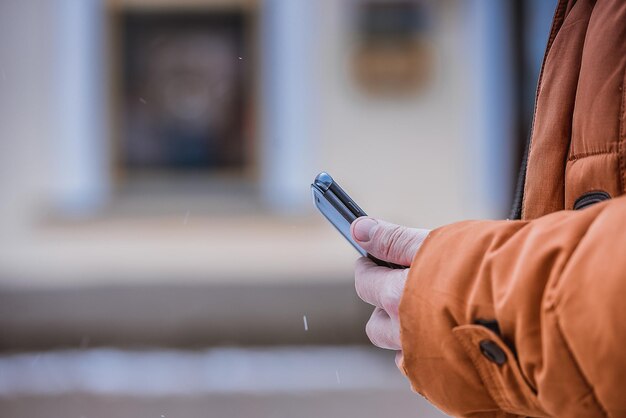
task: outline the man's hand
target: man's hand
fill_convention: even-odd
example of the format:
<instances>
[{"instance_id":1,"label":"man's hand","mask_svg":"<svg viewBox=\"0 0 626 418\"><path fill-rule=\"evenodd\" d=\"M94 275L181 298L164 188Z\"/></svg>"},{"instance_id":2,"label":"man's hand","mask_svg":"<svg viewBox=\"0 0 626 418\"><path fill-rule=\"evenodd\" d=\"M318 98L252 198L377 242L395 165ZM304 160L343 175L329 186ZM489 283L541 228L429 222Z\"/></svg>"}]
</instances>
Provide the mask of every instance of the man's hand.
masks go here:
<instances>
[{"instance_id":1,"label":"man's hand","mask_svg":"<svg viewBox=\"0 0 626 418\"><path fill-rule=\"evenodd\" d=\"M357 260L355 271L355 285L358 296L364 301L374 306L374 311L366 326L366 333L373 344L381 348L398 351L396 358L396 363L401 370L402 358L398 309L409 269L394 269L378 266L365 256ZM408 228L367 217L362 217L353 222L351 226L352 237L364 249L370 254L378 259L405 266L410 266L413 258L430 231L425 229Z\"/></svg>"}]
</instances>

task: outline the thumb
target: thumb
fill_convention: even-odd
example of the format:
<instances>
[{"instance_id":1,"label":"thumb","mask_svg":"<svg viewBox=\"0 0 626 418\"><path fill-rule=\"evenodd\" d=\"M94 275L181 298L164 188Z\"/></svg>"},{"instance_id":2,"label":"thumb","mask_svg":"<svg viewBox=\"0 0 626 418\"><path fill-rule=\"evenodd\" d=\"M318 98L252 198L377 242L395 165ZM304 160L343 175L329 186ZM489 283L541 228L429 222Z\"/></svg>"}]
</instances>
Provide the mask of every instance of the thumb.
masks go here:
<instances>
[{"instance_id":1,"label":"thumb","mask_svg":"<svg viewBox=\"0 0 626 418\"><path fill-rule=\"evenodd\" d=\"M406 266L410 266L414 256L430 231L425 229L410 228L389 223L388 222L368 217L362 217L355 220L351 225L351 233L353 238L363 249L376 258L396 264Z\"/></svg>"}]
</instances>

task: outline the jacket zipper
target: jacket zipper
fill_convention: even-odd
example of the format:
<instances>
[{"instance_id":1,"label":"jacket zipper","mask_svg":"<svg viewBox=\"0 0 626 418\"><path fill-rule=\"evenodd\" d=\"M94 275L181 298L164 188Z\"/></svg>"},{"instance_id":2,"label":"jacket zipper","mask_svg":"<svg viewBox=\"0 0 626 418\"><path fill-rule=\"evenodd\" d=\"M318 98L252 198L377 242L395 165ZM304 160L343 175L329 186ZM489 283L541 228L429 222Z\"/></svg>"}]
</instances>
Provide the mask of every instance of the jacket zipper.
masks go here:
<instances>
[{"instance_id":1,"label":"jacket zipper","mask_svg":"<svg viewBox=\"0 0 626 418\"><path fill-rule=\"evenodd\" d=\"M536 117L537 105L540 90L546 61L554 40L564 20L563 13L568 0L559 0L554 15L549 36L538 79L530 133L525 150L518 179L517 188L514 202L514 206L511 212L510 219L522 219L523 215L525 199L525 189L526 177L534 127Z\"/></svg>"}]
</instances>

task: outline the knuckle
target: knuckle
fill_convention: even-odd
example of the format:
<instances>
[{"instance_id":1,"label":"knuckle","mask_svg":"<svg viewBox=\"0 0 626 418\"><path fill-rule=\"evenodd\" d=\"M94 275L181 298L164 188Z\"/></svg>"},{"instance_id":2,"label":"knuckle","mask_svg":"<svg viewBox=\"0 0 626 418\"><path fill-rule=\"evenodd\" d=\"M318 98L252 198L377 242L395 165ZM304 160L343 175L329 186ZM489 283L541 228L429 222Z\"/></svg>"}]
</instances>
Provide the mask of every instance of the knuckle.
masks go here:
<instances>
[{"instance_id":1,"label":"knuckle","mask_svg":"<svg viewBox=\"0 0 626 418\"><path fill-rule=\"evenodd\" d=\"M379 254L383 256L386 260L387 259L394 254L393 253L396 249L402 242L403 238L405 235L406 227L395 225L387 229L385 229L378 242L378 246Z\"/></svg>"},{"instance_id":2,"label":"knuckle","mask_svg":"<svg viewBox=\"0 0 626 418\"><path fill-rule=\"evenodd\" d=\"M363 299L363 294L365 283L365 274L364 270L363 263L361 263L357 262L357 265L355 269L355 281L354 286L355 284L355 290L359 298Z\"/></svg>"},{"instance_id":3,"label":"knuckle","mask_svg":"<svg viewBox=\"0 0 626 418\"><path fill-rule=\"evenodd\" d=\"M399 274L391 278L386 284L382 298L382 302L387 313L397 318L399 315L399 306L403 294L406 281L405 272L398 271Z\"/></svg>"},{"instance_id":4,"label":"knuckle","mask_svg":"<svg viewBox=\"0 0 626 418\"><path fill-rule=\"evenodd\" d=\"M372 314L372 315L366 325L366 334L371 343L379 348L383 348L380 332L380 328L378 318L378 313L379 313L378 309L375 309Z\"/></svg>"},{"instance_id":5,"label":"knuckle","mask_svg":"<svg viewBox=\"0 0 626 418\"><path fill-rule=\"evenodd\" d=\"M398 307L401 296L401 291L398 291L398 277L395 273L395 271L386 271L384 275L379 278L376 290L376 296L378 301L383 309L387 314L397 312Z\"/></svg>"},{"instance_id":6,"label":"knuckle","mask_svg":"<svg viewBox=\"0 0 626 418\"><path fill-rule=\"evenodd\" d=\"M356 280L355 281L355 290L358 297L362 300L364 300L362 287L361 283L358 279Z\"/></svg>"},{"instance_id":7,"label":"knuckle","mask_svg":"<svg viewBox=\"0 0 626 418\"><path fill-rule=\"evenodd\" d=\"M380 296L381 303L386 312L396 314L398 313L399 298L397 293L393 285L392 287L391 283L384 286L383 290Z\"/></svg>"}]
</instances>

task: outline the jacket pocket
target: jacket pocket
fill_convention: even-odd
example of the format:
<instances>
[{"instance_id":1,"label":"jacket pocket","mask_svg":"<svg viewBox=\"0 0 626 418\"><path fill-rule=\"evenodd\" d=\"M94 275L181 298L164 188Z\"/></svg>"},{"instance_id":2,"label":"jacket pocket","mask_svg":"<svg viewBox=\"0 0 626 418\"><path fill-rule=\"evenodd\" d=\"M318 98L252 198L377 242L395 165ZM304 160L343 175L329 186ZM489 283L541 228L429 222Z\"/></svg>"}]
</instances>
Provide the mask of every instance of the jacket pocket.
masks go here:
<instances>
[{"instance_id":1,"label":"jacket pocket","mask_svg":"<svg viewBox=\"0 0 626 418\"><path fill-rule=\"evenodd\" d=\"M520 369L516 358L511 350L498 335L487 328L480 325L463 325L453 328L452 332L474 365L484 385L492 398L503 411L519 415L536 417L543 416L548 416L539 405L535 391L524 377Z\"/></svg>"},{"instance_id":2,"label":"jacket pocket","mask_svg":"<svg viewBox=\"0 0 626 418\"><path fill-rule=\"evenodd\" d=\"M594 204L610 199L611 197L607 192L601 191L592 191L586 193L581 196L574 202L573 209L578 210L583 209Z\"/></svg>"}]
</instances>

